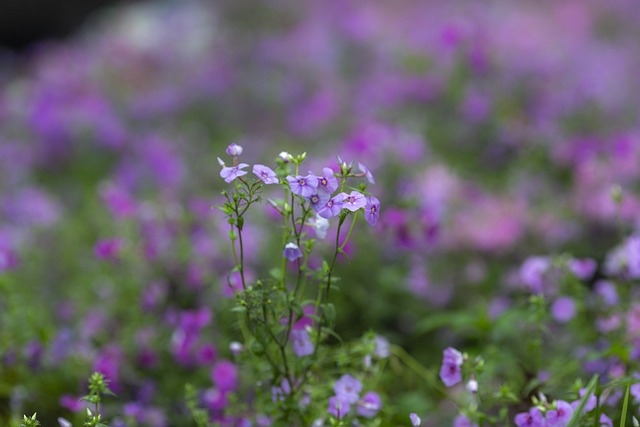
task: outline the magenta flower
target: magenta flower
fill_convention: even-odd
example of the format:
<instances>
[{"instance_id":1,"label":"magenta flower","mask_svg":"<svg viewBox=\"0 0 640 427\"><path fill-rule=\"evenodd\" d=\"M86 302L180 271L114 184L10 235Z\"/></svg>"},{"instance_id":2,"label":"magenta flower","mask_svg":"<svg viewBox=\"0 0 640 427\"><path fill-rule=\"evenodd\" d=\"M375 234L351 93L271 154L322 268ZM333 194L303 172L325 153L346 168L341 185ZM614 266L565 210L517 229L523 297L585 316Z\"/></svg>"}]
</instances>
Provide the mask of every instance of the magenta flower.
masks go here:
<instances>
[{"instance_id":1,"label":"magenta flower","mask_svg":"<svg viewBox=\"0 0 640 427\"><path fill-rule=\"evenodd\" d=\"M319 191L307 198L310 202L310 207L317 212L325 207L330 198L330 194L323 192Z\"/></svg>"},{"instance_id":2,"label":"magenta flower","mask_svg":"<svg viewBox=\"0 0 640 427\"><path fill-rule=\"evenodd\" d=\"M253 173L266 184L276 184L279 182L274 171L268 167L260 164L253 165Z\"/></svg>"},{"instance_id":3,"label":"magenta flower","mask_svg":"<svg viewBox=\"0 0 640 427\"><path fill-rule=\"evenodd\" d=\"M332 396L329 400L328 412L335 417L339 419L343 418L347 414L350 412L350 403L341 399L337 396Z\"/></svg>"},{"instance_id":4,"label":"magenta flower","mask_svg":"<svg viewBox=\"0 0 640 427\"><path fill-rule=\"evenodd\" d=\"M320 216L326 219L333 217L338 215L342 209L343 205L343 201L345 193L341 193L328 200L324 206L317 211Z\"/></svg>"},{"instance_id":5,"label":"magenta flower","mask_svg":"<svg viewBox=\"0 0 640 427\"><path fill-rule=\"evenodd\" d=\"M572 407L569 403L565 401L560 400L556 402L556 409L547 411L546 415L547 427L566 427L573 415L574 411Z\"/></svg>"},{"instance_id":6,"label":"magenta flower","mask_svg":"<svg viewBox=\"0 0 640 427\"><path fill-rule=\"evenodd\" d=\"M226 148L225 152L230 156L237 157L241 155L243 151L243 149L240 145L233 143Z\"/></svg>"},{"instance_id":7,"label":"magenta flower","mask_svg":"<svg viewBox=\"0 0 640 427\"><path fill-rule=\"evenodd\" d=\"M363 164L359 162L358 163L358 168L364 175L370 184L375 184L375 180L372 174L368 168Z\"/></svg>"},{"instance_id":8,"label":"magenta flower","mask_svg":"<svg viewBox=\"0 0 640 427\"><path fill-rule=\"evenodd\" d=\"M535 408L531 408L529 412L520 413L515 416L515 424L519 427L546 427L546 425L544 417L538 408L534 407Z\"/></svg>"},{"instance_id":9,"label":"magenta flower","mask_svg":"<svg viewBox=\"0 0 640 427\"><path fill-rule=\"evenodd\" d=\"M223 167L219 175L226 181L224 182L230 183L238 177L242 176L247 174L247 172L241 169L248 167L249 165L245 163L240 163L239 165L232 167Z\"/></svg>"},{"instance_id":10,"label":"magenta flower","mask_svg":"<svg viewBox=\"0 0 640 427\"><path fill-rule=\"evenodd\" d=\"M307 198L311 196L316 192L315 190L318 186L318 179L314 174L310 174L306 176L299 175L295 177L291 176L287 176L287 180L289 183L292 193Z\"/></svg>"},{"instance_id":11,"label":"magenta flower","mask_svg":"<svg viewBox=\"0 0 640 427\"><path fill-rule=\"evenodd\" d=\"M350 375L346 374L341 377L334 385L334 390L336 394L340 399L352 404L357 402L359 398L359 395L362 389L362 384L359 380L355 378Z\"/></svg>"},{"instance_id":12,"label":"magenta flower","mask_svg":"<svg viewBox=\"0 0 640 427\"><path fill-rule=\"evenodd\" d=\"M323 191L331 195L338 187L338 181L335 176L334 172L331 168L325 167L323 170L323 176L318 177L318 189Z\"/></svg>"},{"instance_id":13,"label":"magenta flower","mask_svg":"<svg viewBox=\"0 0 640 427\"><path fill-rule=\"evenodd\" d=\"M293 261L303 256L303 255L296 243L290 242L285 247L283 253L283 257L287 258L289 261Z\"/></svg>"},{"instance_id":14,"label":"magenta flower","mask_svg":"<svg viewBox=\"0 0 640 427\"><path fill-rule=\"evenodd\" d=\"M366 197L366 204L364 208L364 215L365 219L371 226L375 226L378 220L379 216L380 203L378 199L374 196Z\"/></svg>"},{"instance_id":15,"label":"magenta flower","mask_svg":"<svg viewBox=\"0 0 640 427\"><path fill-rule=\"evenodd\" d=\"M233 391L237 388L238 378L237 368L233 362L223 360L215 364L211 373L211 379L218 389L223 392Z\"/></svg>"},{"instance_id":16,"label":"magenta flower","mask_svg":"<svg viewBox=\"0 0 640 427\"><path fill-rule=\"evenodd\" d=\"M309 332L305 329L295 329L291 331L291 335L293 346L293 350L295 354L299 357L307 356L313 354L315 348L313 343L311 340Z\"/></svg>"},{"instance_id":17,"label":"magenta flower","mask_svg":"<svg viewBox=\"0 0 640 427\"><path fill-rule=\"evenodd\" d=\"M448 346L443 353L443 362L440 371L440 378L447 387L450 387L462 381L462 374L461 369L463 362L463 357L460 352Z\"/></svg>"},{"instance_id":18,"label":"magenta flower","mask_svg":"<svg viewBox=\"0 0 640 427\"><path fill-rule=\"evenodd\" d=\"M357 411L360 416L367 418L371 418L375 416L381 408L382 403L380 397L377 393L373 392L367 392L357 403Z\"/></svg>"},{"instance_id":19,"label":"magenta flower","mask_svg":"<svg viewBox=\"0 0 640 427\"><path fill-rule=\"evenodd\" d=\"M113 238L111 239L107 239L97 242L94 248L94 253L97 258L103 260L115 260L119 257L120 253L123 243L121 239L117 238Z\"/></svg>"},{"instance_id":20,"label":"magenta flower","mask_svg":"<svg viewBox=\"0 0 640 427\"><path fill-rule=\"evenodd\" d=\"M361 208L364 208L366 205L366 200L365 196L361 193L353 190L350 194L342 193L338 195L343 197L342 203L343 205L342 207L347 209L352 212L354 212Z\"/></svg>"}]
</instances>

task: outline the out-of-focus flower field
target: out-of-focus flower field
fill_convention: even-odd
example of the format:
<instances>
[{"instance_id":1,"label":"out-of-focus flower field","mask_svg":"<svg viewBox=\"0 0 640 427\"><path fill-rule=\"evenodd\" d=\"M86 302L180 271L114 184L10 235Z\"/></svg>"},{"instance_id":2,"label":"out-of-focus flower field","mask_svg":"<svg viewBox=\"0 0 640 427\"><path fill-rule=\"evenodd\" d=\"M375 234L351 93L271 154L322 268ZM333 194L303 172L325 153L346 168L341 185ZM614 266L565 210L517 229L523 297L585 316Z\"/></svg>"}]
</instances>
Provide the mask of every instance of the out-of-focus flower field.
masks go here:
<instances>
[{"instance_id":1,"label":"out-of-focus flower field","mask_svg":"<svg viewBox=\"0 0 640 427\"><path fill-rule=\"evenodd\" d=\"M109 426L266 426L271 425L450 426L631 426L640 396L640 293L640 60L640 3L634 0L498 1L445 1L237 0L153 3L107 11L69 40L43 43L28 53L0 58L0 425L19 426L23 415L36 413L43 426L57 426L59 416L80 427L86 415L87 379L94 370L103 374L115 396L104 397L99 410ZM231 142L243 147L239 161L252 165L287 168L278 153L308 154L299 172L342 171L337 158L373 175L367 190L380 200L378 224L356 223L334 265L339 289L330 296L335 310L334 332L323 338L321 360L333 367L307 380L318 350L306 341L281 349L298 364L301 396L274 382L260 362L264 352L248 342L239 307L245 284L267 277L285 282L286 270L271 269L298 257L285 249L277 203L254 205L240 228L244 235L244 268L237 269L221 193L240 183L225 184L217 158L229 165L235 160L224 152ZM331 217L327 237L311 224L299 225L315 242L304 268L321 270L332 253L339 217ZM279 414L299 411L299 424L279 422ZM310 316L308 330L330 319L325 306L321 319ZM275 189L264 187L263 202L279 196Z\"/></svg>"}]
</instances>

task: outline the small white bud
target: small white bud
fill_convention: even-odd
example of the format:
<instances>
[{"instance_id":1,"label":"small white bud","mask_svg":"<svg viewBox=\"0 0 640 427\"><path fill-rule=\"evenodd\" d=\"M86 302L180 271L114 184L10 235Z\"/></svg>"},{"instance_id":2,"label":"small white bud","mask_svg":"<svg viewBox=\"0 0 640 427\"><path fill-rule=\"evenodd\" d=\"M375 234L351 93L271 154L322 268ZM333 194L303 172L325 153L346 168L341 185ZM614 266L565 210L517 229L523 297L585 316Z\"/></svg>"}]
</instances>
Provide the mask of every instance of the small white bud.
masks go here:
<instances>
[{"instance_id":1,"label":"small white bud","mask_svg":"<svg viewBox=\"0 0 640 427\"><path fill-rule=\"evenodd\" d=\"M477 393L478 389L478 382L474 379L470 379L472 380L469 380L466 386L466 389L471 393Z\"/></svg>"}]
</instances>

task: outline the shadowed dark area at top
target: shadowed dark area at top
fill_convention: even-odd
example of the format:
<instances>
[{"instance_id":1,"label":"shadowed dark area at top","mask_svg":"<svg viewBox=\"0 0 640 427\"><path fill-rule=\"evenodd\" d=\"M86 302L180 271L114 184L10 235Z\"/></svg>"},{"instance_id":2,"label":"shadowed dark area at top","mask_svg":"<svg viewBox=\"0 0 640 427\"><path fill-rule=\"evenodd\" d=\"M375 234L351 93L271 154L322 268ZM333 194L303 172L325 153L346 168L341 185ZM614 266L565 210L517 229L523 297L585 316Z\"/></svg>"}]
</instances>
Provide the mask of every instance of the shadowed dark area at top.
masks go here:
<instances>
[{"instance_id":1,"label":"shadowed dark area at top","mask_svg":"<svg viewBox=\"0 0 640 427\"><path fill-rule=\"evenodd\" d=\"M122 0L64 0L52 1L30 0L3 0L0 9L0 48L7 48L11 50L18 51L26 49L40 41L53 38L57 39L67 37L80 27L87 17L99 10L123 2Z\"/></svg>"}]
</instances>

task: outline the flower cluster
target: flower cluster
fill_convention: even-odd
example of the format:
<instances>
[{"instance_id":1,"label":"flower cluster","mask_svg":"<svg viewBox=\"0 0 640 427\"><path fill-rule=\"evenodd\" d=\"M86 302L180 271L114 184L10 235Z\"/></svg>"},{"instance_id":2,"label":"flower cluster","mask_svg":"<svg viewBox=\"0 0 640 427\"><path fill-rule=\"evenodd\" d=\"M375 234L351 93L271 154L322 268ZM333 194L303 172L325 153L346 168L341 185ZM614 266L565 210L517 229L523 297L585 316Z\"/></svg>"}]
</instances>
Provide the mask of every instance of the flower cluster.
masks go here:
<instances>
[{"instance_id":1,"label":"flower cluster","mask_svg":"<svg viewBox=\"0 0 640 427\"><path fill-rule=\"evenodd\" d=\"M342 419L352 412L352 405L356 406L355 412L360 416L367 418L371 418L375 416L381 408L382 403L379 395L373 391L368 392L361 396L362 388L362 383L351 375L345 374L339 380L335 382L333 389L335 395L329 398L328 413L338 419Z\"/></svg>"}]
</instances>

